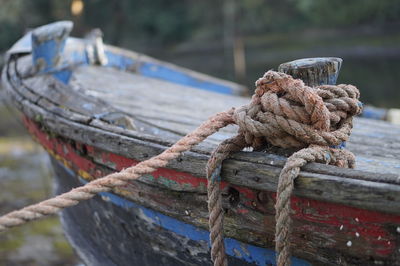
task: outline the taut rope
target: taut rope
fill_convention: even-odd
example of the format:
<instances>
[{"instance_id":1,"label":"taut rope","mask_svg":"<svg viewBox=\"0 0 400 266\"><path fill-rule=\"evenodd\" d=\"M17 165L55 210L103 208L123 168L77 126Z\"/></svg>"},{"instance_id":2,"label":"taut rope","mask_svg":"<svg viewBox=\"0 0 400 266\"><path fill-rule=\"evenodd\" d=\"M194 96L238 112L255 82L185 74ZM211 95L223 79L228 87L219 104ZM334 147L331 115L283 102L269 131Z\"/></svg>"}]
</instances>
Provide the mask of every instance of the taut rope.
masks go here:
<instances>
[{"instance_id":1,"label":"taut rope","mask_svg":"<svg viewBox=\"0 0 400 266\"><path fill-rule=\"evenodd\" d=\"M284 148L302 149L289 157L280 175L277 193L276 214L276 249L278 253L278 265L290 265L290 234L291 230L290 201L295 179L301 167L310 162L321 162L342 167L354 167L354 156L349 152L331 147L340 145L349 138L352 126L352 117L360 112L359 91L352 85L329 85L312 88L305 86L303 82L283 73L269 71L256 82L256 90L250 104L214 115L192 132L188 134L162 153L150 159L116 173L111 174L48 200L12 212L0 217L0 232L59 211L64 208L76 205L81 201L94 197L97 193L109 191L116 187L125 185L129 181L135 180L141 176L152 172L161 167L165 167L168 163L222 128L230 124L237 124L239 128L238 135L222 142L212 154L207 165L209 218L211 247L211 257L215 265L228 265L223 240L223 213L219 181L222 161L234 152L240 151L245 147L251 147L255 150L262 150L268 143Z\"/></svg>"},{"instance_id":2,"label":"taut rope","mask_svg":"<svg viewBox=\"0 0 400 266\"><path fill-rule=\"evenodd\" d=\"M129 181L135 180L141 176L152 172L161 167L165 167L170 161L178 157L183 153L199 143L222 128L233 122L232 117L232 109L230 111L219 113L211 117L194 131L188 134L172 146L160 154L145 161L143 161L134 166L125 169L119 172L108 175L90 182L81 187L75 188L68 192L59 195L55 197L10 213L0 217L0 232L4 231L8 229L48 215L54 214L64 208L76 205L80 202L91 198L100 192L107 192L111 190L115 187L124 186Z\"/></svg>"}]
</instances>

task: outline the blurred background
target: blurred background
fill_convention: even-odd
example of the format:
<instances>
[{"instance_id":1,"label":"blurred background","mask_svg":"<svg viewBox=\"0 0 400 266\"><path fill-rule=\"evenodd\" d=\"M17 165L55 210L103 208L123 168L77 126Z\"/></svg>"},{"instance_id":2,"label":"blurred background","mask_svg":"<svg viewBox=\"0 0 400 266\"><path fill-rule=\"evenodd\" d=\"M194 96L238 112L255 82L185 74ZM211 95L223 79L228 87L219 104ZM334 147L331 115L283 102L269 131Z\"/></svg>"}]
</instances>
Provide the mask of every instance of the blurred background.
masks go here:
<instances>
[{"instance_id":1,"label":"blurred background","mask_svg":"<svg viewBox=\"0 0 400 266\"><path fill-rule=\"evenodd\" d=\"M246 0L179 0L92 0L88 1L78 0L0 0L0 56L28 30L58 20L72 20L75 24L72 36L82 37L94 28L102 29L106 43L126 48L205 73L244 84L252 93L254 81L267 70L276 69L280 63L306 57L330 56L341 57L344 61L338 82L355 84L360 90L363 102L377 107L400 108L400 88L397 81L400 71L400 0ZM47 158L43 151L31 141L19 123L16 112L5 104L4 96L0 95L0 214L47 197L51 194L51 171L48 166ZM56 217L34 223L0 236L0 265L76 265L80 263L63 236Z\"/></svg>"},{"instance_id":2,"label":"blurred background","mask_svg":"<svg viewBox=\"0 0 400 266\"><path fill-rule=\"evenodd\" d=\"M72 20L75 24L72 36L83 36L94 28L99 28L104 32L104 42L139 52L186 67L247 85L250 93L253 89L254 81L268 69L276 69L280 63L304 57L331 56L342 57L344 61L339 82L355 84L362 92L362 101L378 107L400 107L400 90L397 84L397 76L400 72L400 1L396 0L244 0L205 0L201 1L189 0L92 0L88 1L78 0L61 1L43 0L28 1L20 0L0 0L0 52L4 52L29 29L58 20Z\"/></svg>"}]
</instances>

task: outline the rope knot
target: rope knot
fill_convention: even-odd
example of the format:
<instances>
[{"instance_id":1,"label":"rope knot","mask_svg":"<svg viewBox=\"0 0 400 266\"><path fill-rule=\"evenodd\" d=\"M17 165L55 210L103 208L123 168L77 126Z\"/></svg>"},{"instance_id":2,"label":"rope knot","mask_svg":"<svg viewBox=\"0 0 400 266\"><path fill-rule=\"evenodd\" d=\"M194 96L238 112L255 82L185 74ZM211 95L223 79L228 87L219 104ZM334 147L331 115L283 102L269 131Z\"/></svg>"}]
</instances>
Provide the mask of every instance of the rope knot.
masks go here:
<instances>
[{"instance_id":1,"label":"rope knot","mask_svg":"<svg viewBox=\"0 0 400 266\"><path fill-rule=\"evenodd\" d=\"M353 116L361 112L362 104L358 101L359 93L356 87L349 85L324 85L313 88L305 85L302 81L283 73L269 71L256 81L256 89L250 104L231 110L229 123L235 123L240 127L237 135L220 143L211 155L207 165L209 222L211 246L211 256L215 266L226 266L227 262L223 239L223 213L221 192L219 182L222 161L234 152L242 150L245 146L251 146L256 150L262 149L268 144L284 148L295 148L299 150L291 155L288 159L280 174L277 190L276 213L276 225L275 236L277 256L277 265L282 266L290 266L290 236L292 220L290 216L290 199L294 186L294 181L303 166L310 162L316 162L334 165L341 167L354 167L355 159L353 154L343 149L334 148L348 140L351 132Z\"/></svg>"},{"instance_id":2,"label":"rope knot","mask_svg":"<svg viewBox=\"0 0 400 266\"><path fill-rule=\"evenodd\" d=\"M283 73L272 71L267 71L264 76L256 81L256 88L251 103L235 110L233 117L235 123L239 125L239 133L243 135L247 145L257 149L268 143L283 148L303 148L313 144L323 146L334 146L339 145L348 139L352 126L352 117L361 112L361 106L358 100L359 92L356 87L349 85L324 85L313 88L307 86L300 80Z\"/></svg>"}]
</instances>

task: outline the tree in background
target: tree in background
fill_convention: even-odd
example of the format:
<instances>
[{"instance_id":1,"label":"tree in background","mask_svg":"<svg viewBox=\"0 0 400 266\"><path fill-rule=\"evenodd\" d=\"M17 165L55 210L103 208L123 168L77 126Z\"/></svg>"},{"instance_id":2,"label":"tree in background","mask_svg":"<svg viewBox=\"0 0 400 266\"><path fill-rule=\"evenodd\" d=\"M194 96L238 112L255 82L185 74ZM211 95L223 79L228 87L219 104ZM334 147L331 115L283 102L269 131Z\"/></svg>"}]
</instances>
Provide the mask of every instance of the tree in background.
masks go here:
<instances>
[{"instance_id":1,"label":"tree in background","mask_svg":"<svg viewBox=\"0 0 400 266\"><path fill-rule=\"evenodd\" d=\"M366 88L362 95L366 101L373 101L376 105L387 106L399 105L400 91L396 90L397 84L395 78L400 70L400 49L398 43L400 36L400 1L396 0L222 0L149 0L37 0L33 1L19 0L0 0L0 54L9 48L28 29L59 20L72 20L75 24L73 35L81 37L94 28L100 28L104 33L105 42L141 52L206 73L245 83L252 88L252 81L269 68L275 68L279 63L301 57L314 56L338 56L344 58L346 66L342 72L343 82L357 81L360 86ZM380 75L382 85L376 80L375 75ZM385 92L379 91L376 87L384 88ZM74 2L76 10L71 9Z\"/></svg>"},{"instance_id":2,"label":"tree in background","mask_svg":"<svg viewBox=\"0 0 400 266\"><path fill-rule=\"evenodd\" d=\"M175 44L184 41L198 38L223 39L224 10L227 1L205 0L201 1L189 0L155 0L151 1L141 0L99 0L81 1L84 5L83 13L78 16L71 15L71 4L74 0L66 1L38 0L33 1L15 0L0 0L0 51L7 49L27 29L54 21L68 19L76 22L75 33L81 35L93 28L101 28L109 42L117 45L130 46L133 42L145 46L159 46ZM366 24L383 25L387 23L400 22L400 1L394 0L356 0L352 1L342 0L248 0L233 0L227 2L234 2L239 13L240 22L238 26L244 35L255 34L263 34L267 32L283 32L315 27L343 27Z\"/></svg>"}]
</instances>

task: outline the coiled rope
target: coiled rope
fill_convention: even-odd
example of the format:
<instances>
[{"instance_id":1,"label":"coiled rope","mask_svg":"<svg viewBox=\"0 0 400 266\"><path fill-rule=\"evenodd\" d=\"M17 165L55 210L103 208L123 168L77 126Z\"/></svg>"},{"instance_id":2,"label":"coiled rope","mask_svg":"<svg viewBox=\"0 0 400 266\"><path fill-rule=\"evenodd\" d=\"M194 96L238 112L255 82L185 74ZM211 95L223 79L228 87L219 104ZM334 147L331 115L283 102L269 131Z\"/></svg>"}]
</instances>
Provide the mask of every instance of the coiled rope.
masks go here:
<instances>
[{"instance_id":1,"label":"coiled rope","mask_svg":"<svg viewBox=\"0 0 400 266\"><path fill-rule=\"evenodd\" d=\"M295 179L301 167L310 162L320 162L343 167L354 167L354 155L344 150L333 148L348 140L352 126L352 117L361 111L358 89L351 85L328 85L312 88L305 86L303 82L283 73L269 71L256 82L256 90L250 104L214 115L192 132L188 134L162 153L150 159L116 173L97 179L87 184L55 197L10 213L0 217L0 232L42 217L56 213L64 208L76 205L81 201L94 197L97 193L110 191L116 187L125 185L129 182L152 172L161 167L165 167L168 163L222 128L230 124L237 124L239 128L238 135L222 142L212 154L207 164L209 221L211 246L211 258L215 265L228 265L223 240L223 217L222 200L219 182L222 161L234 152L240 151L245 147L251 147L255 150L260 150L268 144L284 148L302 149L289 157L280 175L277 193L276 212L276 246L278 265L290 265L290 234L291 230L290 201Z\"/></svg>"},{"instance_id":2,"label":"coiled rope","mask_svg":"<svg viewBox=\"0 0 400 266\"><path fill-rule=\"evenodd\" d=\"M251 147L255 150L261 150L269 144L283 148L292 148L301 149L289 157L280 174L277 192L276 213L275 248L278 254L277 261L278 266L290 265L290 238L292 221L290 215L290 199L294 185L294 179L298 176L301 167L310 162L317 162L335 165L341 167L354 167L355 159L353 154L345 150L334 148L347 141L351 133L353 116L360 113L362 106L358 100L359 92L357 88L351 85L325 85L314 88L308 87L300 80L280 72L268 71L263 77L257 80L255 93L250 103L235 110L233 116L233 120L239 127L238 135L221 143L212 154L207 166L207 176L210 184L208 188L210 217L209 221L212 247L211 254L215 266L227 265L222 235L223 229L223 211L221 207L221 195L215 175L219 175L221 162L231 154L246 147Z\"/></svg>"}]
</instances>

